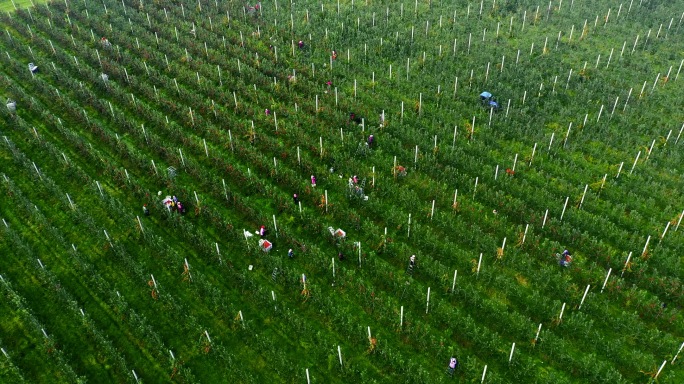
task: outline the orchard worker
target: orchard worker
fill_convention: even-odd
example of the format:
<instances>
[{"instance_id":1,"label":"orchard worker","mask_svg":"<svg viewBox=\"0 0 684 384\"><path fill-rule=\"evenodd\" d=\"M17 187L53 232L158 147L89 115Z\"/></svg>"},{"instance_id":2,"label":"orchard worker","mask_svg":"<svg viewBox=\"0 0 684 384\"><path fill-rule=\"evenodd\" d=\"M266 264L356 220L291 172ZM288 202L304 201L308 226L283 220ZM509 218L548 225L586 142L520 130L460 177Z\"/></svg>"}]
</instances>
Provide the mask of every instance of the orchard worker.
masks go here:
<instances>
[{"instance_id":1,"label":"orchard worker","mask_svg":"<svg viewBox=\"0 0 684 384\"><path fill-rule=\"evenodd\" d=\"M560 266L567 267L571 264L572 260L572 257L567 249L561 254L559 262Z\"/></svg>"},{"instance_id":2,"label":"orchard worker","mask_svg":"<svg viewBox=\"0 0 684 384\"><path fill-rule=\"evenodd\" d=\"M316 187L316 177L313 175L311 175L311 183L312 187Z\"/></svg>"},{"instance_id":3,"label":"orchard worker","mask_svg":"<svg viewBox=\"0 0 684 384\"><path fill-rule=\"evenodd\" d=\"M298 205L299 203L299 199L298 194L294 193L296 194L293 194L293 201L295 205Z\"/></svg>"},{"instance_id":4,"label":"orchard worker","mask_svg":"<svg viewBox=\"0 0 684 384\"><path fill-rule=\"evenodd\" d=\"M448 368L448 374L453 377L454 373L455 370L458 365L458 361L455 357L451 357Z\"/></svg>"},{"instance_id":5,"label":"orchard worker","mask_svg":"<svg viewBox=\"0 0 684 384\"><path fill-rule=\"evenodd\" d=\"M148 209L147 204L144 204L143 207L143 211L145 216L149 216L150 214L149 207Z\"/></svg>"},{"instance_id":6,"label":"orchard worker","mask_svg":"<svg viewBox=\"0 0 684 384\"><path fill-rule=\"evenodd\" d=\"M407 270L408 275L412 275L416 266L416 255L412 255L410 258L409 263Z\"/></svg>"},{"instance_id":7,"label":"orchard worker","mask_svg":"<svg viewBox=\"0 0 684 384\"><path fill-rule=\"evenodd\" d=\"M288 252L288 256L291 260L292 259L294 258L294 254L293 249L289 249Z\"/></svg>"}]
</instances>

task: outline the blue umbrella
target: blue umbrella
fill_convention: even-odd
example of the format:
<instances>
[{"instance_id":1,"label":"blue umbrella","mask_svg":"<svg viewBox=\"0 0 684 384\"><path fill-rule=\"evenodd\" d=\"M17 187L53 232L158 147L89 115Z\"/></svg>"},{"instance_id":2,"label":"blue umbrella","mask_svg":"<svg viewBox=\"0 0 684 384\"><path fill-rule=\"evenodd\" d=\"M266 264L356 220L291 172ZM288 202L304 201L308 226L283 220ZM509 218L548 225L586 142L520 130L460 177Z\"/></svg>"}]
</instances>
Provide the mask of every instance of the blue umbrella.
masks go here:
<instances>
[{"instance_id":1,"label":"blue umbrella","mask_svg":"<svg viewBox=\"0 0 684 384\"><path fill-rule=\"evenodd\" d=\"M488 99L492 97L492 94L488 92L484 91L486 92L482 92L480 95L481 98Z\"/></svg>"}]
</instances>

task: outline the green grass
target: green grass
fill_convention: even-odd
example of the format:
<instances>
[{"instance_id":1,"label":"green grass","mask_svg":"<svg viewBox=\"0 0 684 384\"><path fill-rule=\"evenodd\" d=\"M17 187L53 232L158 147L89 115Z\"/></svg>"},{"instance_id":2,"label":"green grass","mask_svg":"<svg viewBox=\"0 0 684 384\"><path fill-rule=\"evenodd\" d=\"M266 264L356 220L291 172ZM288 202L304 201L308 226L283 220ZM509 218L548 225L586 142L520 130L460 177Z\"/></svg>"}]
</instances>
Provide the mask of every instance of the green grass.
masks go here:
<instances>
[{"instance_id":1,"label":"green grass","mask_svg":"<svg viewBox=\"0 0 684 384\"><path fill-rule=\"evenodd\" d=\"M14 5L11 0L0 0L0 12L14 11L16 6L17 9L27 8L32 5L32 0L14 0ZM38 4L47 2L47 0L33 0L33 4Z\"/></svg>"}]
</instances>

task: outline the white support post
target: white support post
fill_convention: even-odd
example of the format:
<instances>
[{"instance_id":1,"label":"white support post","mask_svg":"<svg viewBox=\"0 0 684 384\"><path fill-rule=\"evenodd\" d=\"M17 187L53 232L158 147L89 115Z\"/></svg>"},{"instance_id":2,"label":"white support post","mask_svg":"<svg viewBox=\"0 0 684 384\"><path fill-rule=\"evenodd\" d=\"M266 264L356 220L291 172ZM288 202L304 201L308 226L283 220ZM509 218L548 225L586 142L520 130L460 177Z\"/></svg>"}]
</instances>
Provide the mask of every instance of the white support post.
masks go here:
<instances>
[{"instance_id":1,"label":"white support post","mask_svg":"<svg viewBox=\"0 0 684 384\"><path fill-rule=\"evenodd\" d=\"M529 227L529 224L526 224L525 230L523 236L521 243L521 245L524 244Z\"/></svg>"},{"instance_id":2,"label":"white support post","mask_svg":"<svg viewBox=\"0 0 684 384\"><path fill-rule=\"evenodd\" d=\"M528 164L528 166L531 166L532 162L533 161L537 146L537 143L535 142L530 160Z\"/></svg>"},{"instance_id":3,"label":"white support post","mask_svg":"<svg viewBox=\"0 0 684 384\"><path fill-rule=\"evenodd\" d=\"M403 326L403 322L404 308L405 307L401 306L400 311L400 328L404 327Z\"/></svg>"},{"instance_id":4,"label":"white support post","mask_svg":"<svg viewBox=\"0 0 684 384\"><path fill-rule=\"evenodd\" d=\"M612 268L609 268L609 269L604 280L601 290L601 294L603 292L607 283L609 278L612 271Z\"/></svg>"},{"instance_id":5,"label":"white support post","mask_svg":"<svg viewBox=\"0 0 684 384\"><path fill-rule=\"evenodd\" d=\"M580 203L578 209L581 209L583 203L588 189L588 184L586 184L584 189Z\"/></svg>"},{"instance_id":6,"label":"white support post","mask_svg":"<svg viewBox=\"0 0 684 384\"><path fill-rule=\"evenodd\" d=\"M563 219L564 214L566 210L567 205L569 200L569 196L567 196L565 201L562 213L560 219L561 222Z\"/></svg>"},{"instance_id":7,"label":"white support post","mask_svg":"<svg viewBox=\"0 0 684 384\"><path fill-rule=\"evenodd\" d=\"M144 234L144 230L140 219L139 216L136 216L138 223L140 227L141 232Z\"/></svg>"},{"instance_id":8,"label":"white support post","mask_svg":"<svg viewBox=\"0 0 684 384\"><path fill-rule=\"evenodd\" d=\"M537 342L539 337L542 326L542 323L540 323L534 339L534 344L535 346Z\"/></svg>"},{"instance_id":9,"label":"white support post","mask_svg":"<svg viewBox=\"0 0 684 384\"><path fill-rule=\"evenodd\" d=\"M514 162L512 167L512 171L515 172L516 167L517 163L518 155L516 152L514 159Z\"/></svg>"},{"instance_id":10,"label":"white support post","mask_svg":"<svg viewBox=\"0 0 684 384\"><path fill-rule=\"evenodd\" d=\"M628 255L628 256L624 265L623 269L621 273L621 278L624 274L624 273L628 267L632 256L632 252L631 251Z\"/></svg>"},{"instance_id":11,"label":"white support post","mask_svg":"<svg viewBox=\"0 0 684 384\"><path fill-rule=\"evenodd\" d=\"M567 143L572 126L572 122L570 122L564 139L563 147L565 148Z\"/></svg>"},{"instance_id":12,"label":"white support post","mask_svg":"<svg viewBox=\"0 0 684 384\"><path fill-rule=\"evenodd\" d=\"M480 269L482 260L482 255L483 255L481 252L480 254L477 266L476 275L479 276Z\"/></svg>"},{"instance_id":13,"label":"white support post","mask_svg":"<svg viewBox=\"0 0 684 384\"><path fill-rule=\"evenodd\" d=\"M654 377L654 380L657 380L657 378L661 372L665 365L667 361L668 360L664 360L660 367L656 373Z\"/></svg>"},{"instance_id":14,"label":"white support post","mask_svg":"<svg viewBox=\"0 0 684 384\"><path fill-rule=\"evenodd\" d=\"M684 218L684 210L683 210L679 217L677 224L675 228L675 232L679 230L678 229L682 221L682 218Z\"/></svg>"},{"instance_id":15,"label":"white support post","mask_svg":"<svg viewBox=\"0 0 684 384\"><path fill-rule=\"evenodd\" d=\"M646 242L641 255L644 256L646 254L651 237L650 234L647 238Z\"/></svg>"},{"instance_id":16,"label":"white support post","mask_svg":"<svg viewBox=\"0 0 684 384\"><path fill-rule=\"evenodd\" d=\"M578 309L582 309L581 308L584 302L588 292L590 288L590 285L587 285L587 286L584 293L580 303L578 307Z\"/></svg>"},{"instance_id":17,"label":"white support post","mask_svg":"<svg viewBox=\"0 0 684 384\"><path fill-rule=\"evenodd\" d=\"M684 347L684 341L680 346L680 347L675 355L671 361L671 364L674 364L675 361L678 357L680 353Z\"/></svg>"},{"instance_id":18,"label":"white support post","mask_svg":"<svg viewBox=\"0 0 684 384\"><path fill-rule=\"evenodd\" d=\"M619 168L617 174L615 178L619 178L621 172L624 164L624 162L621 162L619 166Z\"/></svg>"},{"instance_id":19,"label":"white support post","mask_svg":"<svg viewBox=\"0 0 684 384\"><path fill-rule=\"evenodd\" d=\"M668 221L664 230L660 237L660 240L662 240L666 234L668 230L671 223Z\"/></svg>"},{"instance_id":20,"label":"white support post","mask_svg":"<svg viewBox=\"0 0 684 384\"><path fill-rule=\"evenodd\" d=\"M455 270L452 284L452 291L451 289L452 293L453 293L455 289L456 280L457 276L457 270Z\"/></svg>"},{"instance_id":21,"label":"white support post","mask_svg":"<svg viewBox=\"0 0 684 384\"><path fill-rule=\"evenodd\" d=\"M476 192L479 179L479 177L476 177L474 188L473 195L473 199L475 199Z\"/></svg>"},{"instance_id":22,"label":"white support post","mask_svg":"<svg viewBox=\"0 0 684 384\"><path fill-rule=\"evenodd\" d=\"M342 369L343 366L343 362L342 358L341 349L339 345L338 344L337 348L339 359L340 365Z\"/></svg>"},{"instance_id":23,"label":"white support post","mask_svg":"<svg viewBox=\"0 0 684 384\"><path fill-rule=\"evenodd\" d=\"M561 322L562 320L562 316L563 316L566 305L565 301L562 305L562 307L558 318L558 322Z\"/></svg>"},{"instance_id":24,"label":"white support post","mask_svg":"<svg viewBox=\"0 0 684 384\"><path fill-rule=\"evenodd\" d=\"M411 215L409 212L408 221L407 238L411 237L410 236L411 222Z\"/></svg>"},{"instance_id":25,"label":"white support post","mask_svg":"<svg viewBox=\"0 0 684 384\"><path fill-rule=\"evenodd\" d=\"M430 292L431 288L429 287L428 286L427 295L426 310L426 314L428 313L429 309L430 296Z\"/></svg>"}]
</instances>

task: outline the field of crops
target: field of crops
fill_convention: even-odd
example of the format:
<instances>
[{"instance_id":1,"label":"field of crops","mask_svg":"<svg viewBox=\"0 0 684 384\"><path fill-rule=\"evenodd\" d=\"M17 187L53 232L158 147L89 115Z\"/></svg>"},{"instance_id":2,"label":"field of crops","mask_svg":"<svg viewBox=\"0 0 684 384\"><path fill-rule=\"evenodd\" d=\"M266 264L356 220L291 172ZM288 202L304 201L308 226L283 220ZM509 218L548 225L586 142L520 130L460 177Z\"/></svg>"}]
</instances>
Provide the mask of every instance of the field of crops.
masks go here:
<instances>
[{"instance_id":1,"label":"field of crops","mask_svg":"<svg viewBox=\"0 0 684 384\"><path fill-rule=\"evenodd\" d=\"M684 217L684 72L684 1L566 1L488 0L480 2L346 0L248 3L236 1L63 0L1 14L0 73L0 196L0 382L15 383L266 383L581 383L684 382L684 288L683 284ZM184 214L162 201L169 195L183 202ZM558 258L565 248L572 254L572 262L561 267ZM496 107L480 100L482 92L492 92ZM447 370L451 356L460 363L452 374ZM265 244L256 231L266 227Z\"/></svg>"}]
</instances>

